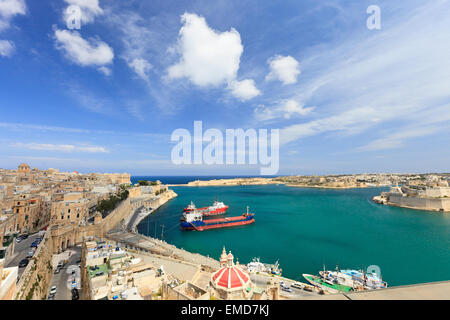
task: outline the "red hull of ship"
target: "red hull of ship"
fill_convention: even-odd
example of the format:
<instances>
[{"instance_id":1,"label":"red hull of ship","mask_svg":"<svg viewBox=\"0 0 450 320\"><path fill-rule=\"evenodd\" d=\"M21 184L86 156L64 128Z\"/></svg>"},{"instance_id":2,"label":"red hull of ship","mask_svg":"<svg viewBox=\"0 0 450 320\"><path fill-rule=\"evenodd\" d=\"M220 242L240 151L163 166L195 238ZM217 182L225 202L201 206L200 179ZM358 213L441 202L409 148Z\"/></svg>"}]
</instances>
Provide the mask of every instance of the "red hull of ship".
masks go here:
<instances>
[{"instance_id":1,"label":"red hull of ship","mask_svg":"<svg viewBox=\"0 0 450 320\"><path fill-rule=\"evenodd\" d=\"M255 218L250 220L237 222L231 223L217 224L215 225L198 227L197 230L200 231L211 229L222 228L238 226L251 224L255 222Z\"/></svg>"},{"instance_id":2,"label":"red hull of ship","mask_svg":"<svg viewBox=\"0 0 450 320\"><path fill-rule=\"evenodd\" d=\"M255 222L255 219L253 218L249 220L232 222L234 220L241 220L243 216L237 216L235 217L228 218L210 219L204 221L211 225L209 225L193 227L189 228L185 228L184 230L191 230L202 231L212 229L231 227L232 227L251 224Z\"/></svg>"}]
</instances>

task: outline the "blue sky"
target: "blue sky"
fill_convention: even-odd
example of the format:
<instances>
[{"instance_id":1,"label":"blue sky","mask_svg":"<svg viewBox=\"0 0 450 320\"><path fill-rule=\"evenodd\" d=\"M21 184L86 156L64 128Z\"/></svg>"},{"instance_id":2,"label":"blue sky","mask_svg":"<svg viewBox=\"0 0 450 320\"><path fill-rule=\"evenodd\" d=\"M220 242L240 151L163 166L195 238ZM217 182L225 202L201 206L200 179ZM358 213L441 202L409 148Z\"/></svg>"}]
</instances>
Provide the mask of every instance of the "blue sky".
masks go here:
<instances>
[{"instance_id":1,"label":"blue sky","mask_svg":"<svg viewBox=\"0 0 450 320\"><path fill-rule=\"evenodd\" d=\"M174 166L170 160L171 148L170 135L177 127L192 130L194 120L202 120L205 128L275 128L280 129L280 174L316 174L374 172L449 172L450 148L450 2L446 0L418 1L316 1L228 1L0 0L0 168L14 168L23 161L40 168L52 167L83 172L128 172L138 175L253 175L259 172L258 166ZM65 13L70 4L81 7L81 30L68 30ZM366 8L374 4L381 8L381 30L368 30Z\"/></svg>"}]
</instances>

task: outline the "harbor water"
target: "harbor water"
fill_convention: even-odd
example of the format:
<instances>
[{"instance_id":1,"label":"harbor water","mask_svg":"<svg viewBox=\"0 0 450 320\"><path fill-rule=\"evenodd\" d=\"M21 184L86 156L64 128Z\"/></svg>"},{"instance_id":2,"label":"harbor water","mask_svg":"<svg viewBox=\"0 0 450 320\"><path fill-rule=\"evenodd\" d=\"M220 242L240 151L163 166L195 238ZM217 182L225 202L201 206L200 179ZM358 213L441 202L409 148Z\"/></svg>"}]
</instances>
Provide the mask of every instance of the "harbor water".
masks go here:
<instances>
[{"instance_id":1,"label":"harbor water","mask_svg":"<svg viewBox=\"0 0 450 320\"><path fill-rule=\"evenodd\" d=\"M262 262L273 263L278 259L284 276L302 281L302 273L316 274L324 267L334 269L337 264L340 268L365 269L373 264L379 267L383 278L391 286L450 280L450 214L414 210L374 204L370 199L388 188L347 189L343 190L289 187L284 185L261 185L257 186L190 187L172 187L179 196L170 201L140 223L137 229L141 234L159 238L184 249L218 258L223 246L231 250L240 263L249 263L253 257L260 257ZM179 220L183 209L193 200L198 207L211 205L215 198L230 206L226 216L240 215L245 212L247 204L255 215L256 223L246 226L197 232L179 230Z\"/></svg>"}]
</instances>

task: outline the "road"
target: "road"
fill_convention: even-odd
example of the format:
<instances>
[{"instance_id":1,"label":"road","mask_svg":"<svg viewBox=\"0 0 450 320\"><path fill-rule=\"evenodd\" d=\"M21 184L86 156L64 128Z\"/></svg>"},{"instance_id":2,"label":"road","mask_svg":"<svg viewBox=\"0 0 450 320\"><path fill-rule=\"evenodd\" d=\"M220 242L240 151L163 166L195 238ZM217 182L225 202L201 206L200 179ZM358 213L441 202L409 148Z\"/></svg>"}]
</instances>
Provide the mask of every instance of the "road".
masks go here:
<instances>
[{"instance_id":1,"label":"road","mask_svg":"<svg viewBox=\"0 0 450 320\"><path fill-rule=\"evenodd\" d=\"M304 290L291 287L291 285L296 281L291 281L284 278L279 280L286 282L284 283L293 290L291 291L293 292L289 292L282 290L280 290L280 295L284 296L289 299L300 300L305 298L306 297L317 296L318 294L313 292L309 292ZM267 287L267 283L272 279L274 279L270 276L268 276L260 274L251 274L250 277L253 283L257 286L261 288L265 288Z\"/></svg>"},{"instance_id":2,"label":"road","mask_svg":"<svg viewBox=\"0 0 450 320\"><path fill-rule=\"evenodd\" d=\"M53 275L50 286L49 292L52 286L56 286L57 290L55 296L55 300L72 300L71 288L72 290L72 280L75 279L76 281L76 286L79 292L79 296L81 297L81 286L80 269L78 266L77 260L81 259L81 247L76 246L68 249L70 256L68 259L68 263L62 268L61 268L59 273ZM76 273L72 274L73 270Z\"/></svg>"},{"instance_id":3,"label":"road","mask_svg":"<svg viewBox=\"0 0 450 320\"><path fill-rule=\"evenodd\" d=\"M31 245L38 236L38 232L37 234L30 235L27 239L23 240L19 243L15 242L15 247L14 254L6 260L5 267L11 267L18 266L20 261L26 257L31 249L30 245ZM18 278L19 280L21 276L26 267L21 267L18 271Z\"/></svg>"}]
</instances>

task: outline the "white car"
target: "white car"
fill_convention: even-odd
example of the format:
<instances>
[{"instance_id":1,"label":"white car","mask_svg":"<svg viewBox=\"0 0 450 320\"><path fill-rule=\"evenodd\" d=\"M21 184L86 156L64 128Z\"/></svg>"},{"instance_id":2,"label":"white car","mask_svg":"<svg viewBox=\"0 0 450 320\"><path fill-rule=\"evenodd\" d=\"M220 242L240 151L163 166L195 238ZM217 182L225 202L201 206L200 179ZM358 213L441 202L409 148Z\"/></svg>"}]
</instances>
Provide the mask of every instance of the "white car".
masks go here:
<instances>
[{"instance_id":1,"label":"white car","mask_svg":"<svg viewBox=\"0 0 450 320\"><path fill-rule=\"evenodd\" d=\"M301 289L303 289L304 285L302 283L298 282L293 282L295 283L291 284L291 287Z\"/></svg>"},{"instance_id":2,"label":"white car","mask_svg":"<svg viewBox=\"0 0 450 320\"><path fill-rule=\"evenodd\" d=\"M56 286L52 286L50 292L50 294L56 294L57 288Z\"/></svg>"},{"instance_id":3,"label":"white car","mask_svg":"<svg viewBox=\"0 0 450 320\"><path fill-rule=\"evenodd\" d=\"M294 291L290 288L286 286L281 286L281 290L288 292L292 292Z\"/></svg>"}]
</instances>

